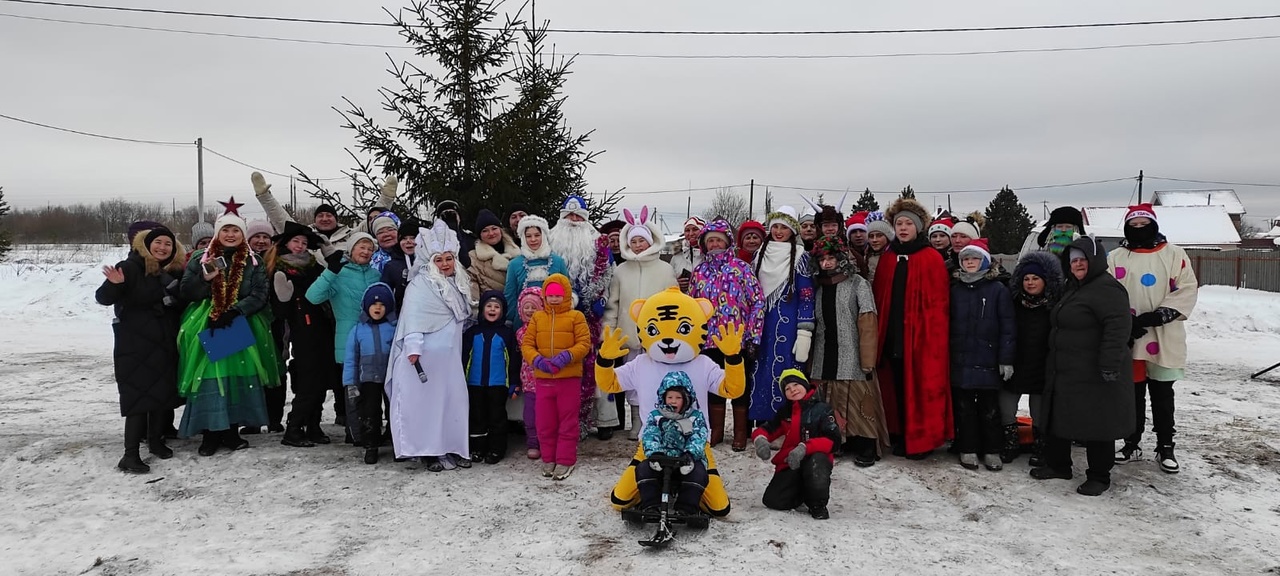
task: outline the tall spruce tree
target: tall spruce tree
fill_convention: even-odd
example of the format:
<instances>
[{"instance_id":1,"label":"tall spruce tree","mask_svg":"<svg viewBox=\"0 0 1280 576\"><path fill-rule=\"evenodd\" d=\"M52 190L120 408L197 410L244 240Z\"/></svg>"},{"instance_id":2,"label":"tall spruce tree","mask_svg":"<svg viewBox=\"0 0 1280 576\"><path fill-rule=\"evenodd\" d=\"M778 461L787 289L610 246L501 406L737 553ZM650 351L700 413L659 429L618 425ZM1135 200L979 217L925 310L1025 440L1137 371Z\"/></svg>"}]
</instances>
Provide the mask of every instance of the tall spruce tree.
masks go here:
<instances>
[{"instance_id":1,"label":"tall spruce tree","mask_svg":"<svg viewBox=\"0 0 1280 576\"><path fill-rule=\"evenodd\" d=\"M985 211L986 225L984 232L989 239L989 247L992 254L1016 254L1020 251L1024 241L1033 229L1034 225L1031 217L1025 206L1021 203L1013 190L1006 186L992 199Z\"/></svg>"},{"instance_id":2,"label":"tall spruce tree","mask_svg":"<svg viewBox=\"0 0 1280 576\"><path fill-rule=\"evenodd\" d=\"M903 189L900 194L900 197L906 199L915 199L916 197L915 191L911 185L909 185Z\"/></svg>"},{"instance_id":3,"label":"tall spruce tree","mask_svg":"<svg viewBox=\"0 0 1280 576\"><path fill-rule=\"evenodd\" d=\"M866 188L853 207L854 212L861 211L866 211L871 212L880 210L880 205L869 188Z\"/></svg>"},{"instance_id":4,"label":"tall spruce tree","mask_svg":"<svg viewBox=\"0 0 1280 576\"><path fill-rule=\"evenodd\" d=\"M350 172L355 198L328 189L298 172L315 191L311 194L351 215L363 215L363 209L374 203L382 174L397 175L403 181L397 207L412 213L450 199L459 203L465 226L483 207L497 210L518 201L549 217L557 213L560 202L570 194L584 194L583 173L597 153L584 150L591 133L574 134L568 127L561 110L563 88L573 59L546 55L543 47L549 22L530 29L517 13L499 20L500 0L414 0L404 11L391 15L401 35L425 64L390 59L394 86L379 89L382 113L389 113L392 122L385 124L347 97L347 110L336 109L356 136L355 151L347 150L357 165ZM597 220L620 199L617 191L596 198L591 215Z\"/></svg>"},{"instance_id":5,"label":"tall spruce tree","mask_svg":"<svg viewBox=\"0 0 1280 576\"><path fill-rule=\"evenodd\" d=\"M6 217L10 211L10 207L4 199L3 187L0 187L0 260L2 260L12 248L12 239L11 234L6 224Z\"/></svg>"}]
</instances>

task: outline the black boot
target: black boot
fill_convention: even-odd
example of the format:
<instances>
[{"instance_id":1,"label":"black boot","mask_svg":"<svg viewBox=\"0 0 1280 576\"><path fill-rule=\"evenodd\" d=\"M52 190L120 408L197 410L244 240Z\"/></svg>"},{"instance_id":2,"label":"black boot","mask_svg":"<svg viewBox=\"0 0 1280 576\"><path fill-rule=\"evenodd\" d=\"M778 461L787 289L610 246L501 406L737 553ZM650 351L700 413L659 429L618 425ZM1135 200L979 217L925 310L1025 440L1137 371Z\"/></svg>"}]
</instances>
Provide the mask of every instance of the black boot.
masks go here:
<instances>
[{"instance_id":1,"label":"black boot","mask_svg":"<svg viewBox=\"0 0 1280 576\"><path fill-rule=\"evenodd\" d=\"M291 416L280 444L288 446L304 448L315 447L314 443L307 439L302 424Z\"/></svg>"},{"instance_id":2,"label":"black boot","mask_svg":"<svg viewBox=\"0 0 1280 576\"><path fill-rule=\"evenodd\" d=\"M117 466L120 470L131 473L146 473L150 471L150 467L140 459L139 446L147 429L147 417L143 415L126 416L125 423L125 453Z\"/></svg>"},{"instance_id":3,"label":"black boot","mask_svg":"<svg viewBox=\"0 0 1280 576\"><path fill-rule=\"evenodd\" d=\"M364 462L369 465L376 464L379 458L378 449L376 446L370 446L365 448L364 455Z\"/></svg>"},{"instance_id":4,"label":"black boot","mask_svg":"<svg viewBox=\"0 0 1280 576\"><path fill-rule=\"evenodd\" d=\"M244 449L249 447L249 442L241 437L238 433L237 429L233 426L232 428L221 432L222 438L222 445L227 448L233 451Z\"/></svg>"},{"instance_id":5,"label":"black boot","mask_svg":"<svg viewBox=\"0 0 1280 576\"><path fill-rule=\"evenodd\" d=\"M244 435L257 435L262 433L261 427L257 426L244 426L239 429L239 434Z\"/></svg>"},{"instance_id":6,"label":"black boot","mask_svg":"<svg viewBox=\"0 0 1280 576\"><path fill-rule=\"evenodd\" d=\"M321 444L326 445L331 444L331 439L323 430L317 420L308 425L305 432L306 439L314 444Z\"/></svg>"},{"instance_id":7,"label":"black boot","mask_svg":"<svg viewBox=\"0 0 1280 576\"><path fill-rule=\"evenodd\" d=\"M166 428L169 424L166 411L156 411L148 414L147 419L147 435L149 452L162 460L172 458L174 454L172 450L165 444L164 437Z\"/></svg>"},{"instance_id":8,"label":"black boot","mask_svg":"<svg viewBox=\"0 0 1280 576\"><path fill-rule=\"evenodd\" d=\"M1010 463L1016 460L1021 451L1018 423L1005 425L1003 428L1003 437L1004 441L1000 456L1002 463Z\"/></svg>"},{"instance_id":9,"label":"black boot","mask_svg":"<svg viewBox=\"0 0 1280 576\"><path fill-rule=\"evenodd\" d=\"M218 450L221 443L220 432L205 431L202 435L202 441L197 453L201 456L213 456Z\"/></svg>"},{"instance_id":10,"label":"black boot","mask_svg":"<svg viewBox=\"0 0 1280 576\"><path fill-rule=\"evenodd\" d=\"M1044 442L1043 435L1038 428L1033 427L1034 441L1028 463L1032 467L1039 467L1044 465L1043 452Z\"/></svg>"}]
</instances>

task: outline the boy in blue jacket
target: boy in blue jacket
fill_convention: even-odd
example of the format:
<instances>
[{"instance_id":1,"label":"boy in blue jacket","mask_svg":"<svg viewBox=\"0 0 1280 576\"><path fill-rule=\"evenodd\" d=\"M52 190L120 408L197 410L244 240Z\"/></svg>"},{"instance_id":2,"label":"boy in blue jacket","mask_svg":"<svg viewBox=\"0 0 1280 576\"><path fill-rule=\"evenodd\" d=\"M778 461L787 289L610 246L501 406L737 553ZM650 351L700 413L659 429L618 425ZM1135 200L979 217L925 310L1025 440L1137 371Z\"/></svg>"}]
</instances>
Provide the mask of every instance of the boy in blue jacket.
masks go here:
<instances>
[{"instance_id":1,"label":"boy in blue jacket","mask_svg":"<svg viewBox=\"0 0 1280 576\"><path fill-rule=\"evenodd\" d=\"M960 463L965 469L976 470L979 466L979 454L987 469L997 471L1002 469L1001 454L1003 443L999 403L999 394L1002 383L1012 377L1016 342L1016 325L1012 297L992 263L985 239L977 239L959 252L959 269L954 272L950 298L951 385L957 432L956 445L960 454Z\"/></svg>"},{"instance_id":2,"label":"boy in blue jacket","mask_svg":"<svg viewBox=\"0 0 1280 576\"><path fill-rule=\"evenodd\" d=\"M481 294L477 324L466 330L463 336L463 361L468 383L471 456L471 460L494 464L499 463L506 453L507 443L506 433L507 421L506 404L508 397L518 394L521 388L520 371L522 359L519 342L513 329L506 325L507 305L503 291L489 290Z\"/></svg>"},{"instance_id":3,"label":"boy in blue jacket","mask_svg":"<svg viewBox=\"0 0 1280 576\"><path fill-rule=\"evenodd\" d=\"M379 282L370 286L365 290L362 301L362 312L358 323L351 330L346 341L343 375L343 383L349 399L354 399L358 416L358 442L365 446L364 459L366 464L376 464L378 460L378 448L382 441L382 411L384 396L384 387L392 343L396 329L395 303L393 291L389 285Z\"/></svg>"},{"instance_id":4,"label":"boy in blue jacket","mask_svg":"<svg viewBox=\"0 0 1280 576\"><path fill-rule=\"evenodd\" d=\"M702 496L708 482L707 460L705 448L710 436L710 430L704 415L697 407L697 399L689 376L683 371L667 372L659 386L658 399L644 426L641 436L646 462L636 467L636 476L642 510L657 508L661 504L662 488L662 466L651 457L657 454L683 459L683 464L673 473L673 484L679 486L674 507L685 514L697 514Z\"/></svg>"}]
</instances>

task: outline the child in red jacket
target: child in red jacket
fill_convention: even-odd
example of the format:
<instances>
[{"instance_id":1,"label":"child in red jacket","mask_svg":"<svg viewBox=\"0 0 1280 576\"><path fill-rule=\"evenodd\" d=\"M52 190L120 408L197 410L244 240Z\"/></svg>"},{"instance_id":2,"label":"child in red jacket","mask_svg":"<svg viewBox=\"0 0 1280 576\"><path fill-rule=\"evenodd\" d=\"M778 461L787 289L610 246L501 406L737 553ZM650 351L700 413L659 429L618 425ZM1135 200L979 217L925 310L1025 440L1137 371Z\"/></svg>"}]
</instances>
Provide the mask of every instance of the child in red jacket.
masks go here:
<instances>
[{"instance_id":1,"label":"child in red jacket","mask_svg":"<svg viewBox=\"0 0 1280 576\"><path fill-rule=\"evenodd\" d=\"M770 460L772 448L770 443L780 437L785 436L781 449L771 457L776 467L775 473L764 493L762 501L766 507L777 510L789 510L806 503L812 518L822 520L829 518L828 506L833 460L832 450L841 443L842 435L831 406L815 397L815 390L801 371L794 369L782 371L780 382L786 401L772 421L756 429L752 435L756 454L763 460Z\"/></svg>"}]
</instances>

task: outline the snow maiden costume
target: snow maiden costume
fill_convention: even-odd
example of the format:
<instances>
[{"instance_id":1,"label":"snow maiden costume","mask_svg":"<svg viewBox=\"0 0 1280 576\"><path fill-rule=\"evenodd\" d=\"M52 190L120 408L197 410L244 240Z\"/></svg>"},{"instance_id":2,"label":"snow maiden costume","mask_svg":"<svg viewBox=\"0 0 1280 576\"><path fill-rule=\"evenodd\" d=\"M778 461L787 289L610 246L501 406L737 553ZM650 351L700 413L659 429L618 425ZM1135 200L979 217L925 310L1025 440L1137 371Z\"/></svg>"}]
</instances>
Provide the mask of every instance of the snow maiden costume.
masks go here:
<instances>
[{"instance_id":1,"label":"snow maiden costume","mask_svg":"<svg viewBox=\"0 0 1280 576\"><path fill-rule=\"evenodd\" d=\"M753 376L749 419L754 420L771 420L785 400L777 383L784 369L801 367L808 360L813 327L814 297L810 258L799 242L798 233L799 227L794 208L783 206L767 217L769 230L776 224L786 225L791 231L790 240L777 241L769 234L759 252L754 266L766 299L765 320Z\"/></svg>"},{"instance_id":2,"label":"snow maiden costume","mask_svg":"<svg viewBox=\"0 0 1280 576\"><path fill-rule=\"evenodd\" d=\"M441 220L437 219L431 229L421 229L416 240L417 260L412 270L392 347L385 390L390 400L391 426L395 453L398 458L424 457L429 470L436 471L456 465L469 466L470 462L460 456L469 453L468 418L469 412L468 395L462 361L462 333L470 315L470 289L467 275L456 262L452 277L443 276L433 261L438 254L455 254L459 248L458 236ZM416 365L409 360L410 355L419 357Z\"/></svg>"},{"instance_id":3,"label":"snow maiden costume","mask_svg":"<svg viewBox=\"0 0 1280 576\"><path fill-rule=\"evenodd\" d=\"M688 376L699 406L705 404L709 392L727 398L735 398L742 394L746 376L741 355L742 326L727 326L713 339L716 346L725 356L725 369L720 368L714 361L698 352L706 337L708 318L716 309L710 301L687 296L677 288L669 288L650 298L634 301L627 312L640 328L640 343L645 353L619 367L616 363L627 355L626 340L620 329L610 328L600 348L594 374L603 392L613 394L634 390L640 398L655 398L663 379L671 372L683 372ZM730 502L716 466L715 457L708 446L706 454L709 479L701 501L701 509L714 517L723 517L730 512ZM610 495L612 505L619 510L635 507L640 500L635 471L646 459L642 443ZM724 251L733 259L732 251Z\"/></svg>"},{"instance_id":4,"label":"snow maiden costume","mask_svg":"<svg viewBox=\"0 0 1280 576\"><path fill-rule=\"evenodd\" d=\"M244 237L247 226L236 210L241 206L232 199L222 204L227 210L215 222L215 236L208 249L194 254L187 266L180 284L181 297L191 302L184 314L178 336L178 346L180 359L178 390L187 400L180 427L180 436L186 438L203 432L204 438L199 450L201 455L213 455L220 446L235 450L249 446L237 433L240 426L265 426L267 422L264 387L279 385L278 362L270 328L264 315L259 314L268 304L268 286L263 262L252 254ZM238 317L245 319L254 338L250 346L212 363L199 335L205 329L220 330L228 328ZM236 246L223 246L220 233L227 227L239 228L242 238ZM205 265L212 267L220 256L226 266L211 278L205 274Z\"/></svg>"},{"instance_id":5,"label":"snow maiden costume","mask_svg":"<svg viewBox=\"0 0 1280 576\"><path fill-rule=\"evenodd\" d=\"M1163 472L1176 473L1180 470L1174 452L1174 382L1183 377L1187 354L1185 322L1197 303L1198 281L1183 248L1172 244L1160 233L1154 209L1149 203L1131 207L1125 219L1123 245L1108 254L1108 264L1111 272L1127 290L1133 319L1133 353L1135 377L1135 414L1138 424L1116 455L1116 462L1125 463L1141 455L1140 443L1145 426L1146 392L1150 388L1154 429L1157 435L1157 460ZM1133 226L1130 222L1136 218L1146 218L1150 222L1144 226Z\"/></svg>"},{"instance_id":6,"label":"snow maiden costume","mask_svg":"<svg viewBox=\"0 0 1280 576\"><path fill-rule=\"evenodd\" d=\"M512 259L508 266L503 295L508 303L508 320L514 329L519 329L523 324L516 307L509 305L517 301L522 290L529 288L541 288L545 280L553 274L569 274L563 258L553 253L548 239L549 227L545 219L538 216L528 215L521 219L517 228L521 241L520 255ZM542 245L536 250L531 250L524 238L527 231L532 228L540 231L542 236Z\"/></svg>"}]
</instances>

